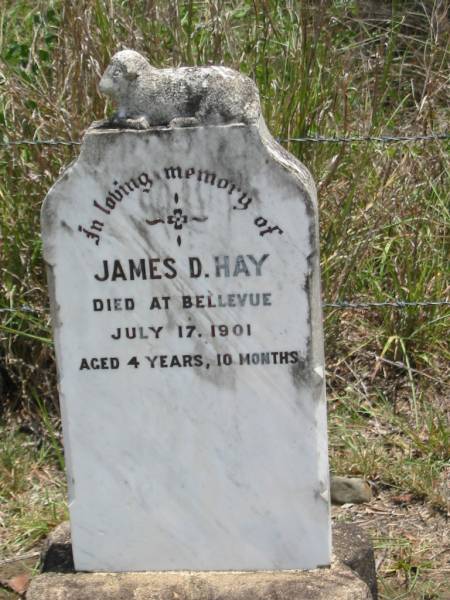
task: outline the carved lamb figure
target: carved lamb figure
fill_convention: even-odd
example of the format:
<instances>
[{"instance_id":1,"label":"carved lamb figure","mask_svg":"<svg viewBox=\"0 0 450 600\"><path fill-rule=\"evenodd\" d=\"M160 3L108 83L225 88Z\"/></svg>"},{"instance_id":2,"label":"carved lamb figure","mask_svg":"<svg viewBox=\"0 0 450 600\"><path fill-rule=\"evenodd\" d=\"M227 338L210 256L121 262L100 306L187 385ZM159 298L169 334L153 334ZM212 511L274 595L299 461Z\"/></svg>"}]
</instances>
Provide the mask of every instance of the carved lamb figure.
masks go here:
<instances>
[{"instance_id":1,"label":"carved lamb figure","mask_svg":"<svg viewBox=\"0 0 450 600\"><path fill-rule=\"evenodd\" d=\"M111 126L144 129L151 126L172 124L180 126L237 122L248 124L256 123L260 116L260 105L258 92L253 80L229 68L219 66L160 69L152 67L143 56L132 50L124 50L115 54L100 81L99 88L102 93L111 97L118 104L118 110L107 125Z\"/></svg>"}]
</instances>

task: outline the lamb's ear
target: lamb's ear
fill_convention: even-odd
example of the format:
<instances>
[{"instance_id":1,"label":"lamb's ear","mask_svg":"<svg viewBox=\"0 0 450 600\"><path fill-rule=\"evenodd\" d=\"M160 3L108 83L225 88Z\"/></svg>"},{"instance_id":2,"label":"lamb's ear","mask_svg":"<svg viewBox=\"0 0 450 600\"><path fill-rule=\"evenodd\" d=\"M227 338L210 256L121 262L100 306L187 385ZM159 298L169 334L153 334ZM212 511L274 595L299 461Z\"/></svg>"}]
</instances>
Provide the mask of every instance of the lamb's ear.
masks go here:
<instances>
[{"instance_id":1,"label":"lamb's ear","mask_svg":"<svg viewBox=\"0 0 450 600\"><path fill-rule=\"evenodd\" d=\"M137 71L131 70L133 71L129 71L127 70L125 74L125 78L128 80L132 81L136 79L138 76L138 75Z\"/></svg>"}]
</instances>

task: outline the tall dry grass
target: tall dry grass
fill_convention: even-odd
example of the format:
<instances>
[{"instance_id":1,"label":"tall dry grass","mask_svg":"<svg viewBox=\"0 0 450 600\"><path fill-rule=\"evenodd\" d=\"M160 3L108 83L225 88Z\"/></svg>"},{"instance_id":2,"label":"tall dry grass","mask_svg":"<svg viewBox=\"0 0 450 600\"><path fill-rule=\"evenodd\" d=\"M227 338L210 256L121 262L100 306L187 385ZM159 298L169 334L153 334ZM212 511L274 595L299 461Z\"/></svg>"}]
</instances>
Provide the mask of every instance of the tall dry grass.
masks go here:
<instances>
[{"instance_id":1,"label":"tall dry grass","mask_svg":"<svg viewBox=\"0 0 450 600\"><path fill-rule=\"evenodd\" d=\"M96 84L112 53L127 46L146 54L155 66L218 63L239 69L257 80L265 117L273 134L283 140L308 135L380 135L426 134L448 129L449 39L448 0L184 0L4 0L0 5L0 140L49 139L79 140L89 124L111 111L97 91ZM381 488L405 490L443 511L446 505L445 485L450 443L448 424L449 389L448 306L421 306L404 309L326 310L325 323L332 467L337 472L367 476ZM449 141L384 145L375 143L313 144L284 141L284 145L310 168L319 186L322 270L324 300L422 300L449 299ZM0 215L1 223L0 302L0 329L0 392L4 423L12 415L33 438L32 462L47 473L45 464L58 465L62 459L59 449L54 361L39 232L39 210L44 195L62 168L77 156L77 147L28 145L0 147ZM22 447L8 425L3 425L5 448L0 453L0 505L9 507L2 523L14 534L5 543L10 549L29 546L62 514L60 485L52 474L51 514L41 510L35 483L27 488L13 465L22 459ZM405 593L423 599L412 582Z\"/></svg>"},{"instance_id":2,"label":"tall dry grass","mask_svg":"<svg viewBox=\"0 0 450 600\"><path fill-rule=\"evenodd\" d=\"M111 111L95 87L113 52L129 46L147 55L155 66L219 63L239 69L257 80L265 117L273 134L283 140L306 135L338 135L421 134L446 130L448 121L449 47L448 1L254 0L138 0L131 2L115 0L3 0L0 9L0 140L49 139L79 140L90 123ZM448 432L445 419L449 387L448 310L442 306L402 309L326 310L325 321L332 459L335 470L364 474L383 485L406 486L441 507L445 505L442 483L448 458ZM441 142L382 145L377 143L313 144L284 141L285 146L310 168L318 184L320 200L322 275L325 300L431 300L448 298L449 143ZM57 414L53 351L50 336L47 295L39 233L39 210L43 197L61 169L77 156L77 147L35 145L0 148L1 281L0 308L11 310L0 313L2 407L45 434L43 411ZM381 421L398 424L404 447L394 457L372 425ZM424 485L421 473L432 473Z\"/></svg>"}]
</instances>

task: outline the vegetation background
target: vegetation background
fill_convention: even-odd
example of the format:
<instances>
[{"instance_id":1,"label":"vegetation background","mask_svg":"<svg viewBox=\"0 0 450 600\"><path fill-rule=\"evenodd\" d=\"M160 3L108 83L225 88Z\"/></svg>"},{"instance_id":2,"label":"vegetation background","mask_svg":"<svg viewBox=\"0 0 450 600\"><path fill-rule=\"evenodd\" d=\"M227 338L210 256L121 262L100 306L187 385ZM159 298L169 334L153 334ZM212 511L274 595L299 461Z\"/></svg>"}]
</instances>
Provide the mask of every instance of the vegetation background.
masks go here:
<instances>
[{"instance_id":1,"label":"vegetation background","mask_svg":"<svg viewBox=\"0 0 450 600\"><path fill-rule=\"evenodd\" d=\"M319 188L323 293L325 302L449 300L449 140L400 143L310 143L287 140L305 136L421 135L448 130L449 2L445 0L209 0L2 0L0 7L0 203L1 228L0 303L0 526L1 556L17 555L35 547L49 529L66 517L65 494L54 359L40 237L39 212L43 198L60 171L77 156L77 146L13 144L22 140L79 140L91 122L111 112L95 86L114 51L129 46L147 55L155 66L225 64L249 74L259 85L265 118L273 134L311 169ZM375 495L369 505L337 508L335 518L351 518L372 533L377 550L381 598L449 598L449 567L445 560L449 473L449 389L448 306L443 304L405 307L327 308L325 317L331 463L334 473L367 477Z\"/></svg>"}]
</instances>

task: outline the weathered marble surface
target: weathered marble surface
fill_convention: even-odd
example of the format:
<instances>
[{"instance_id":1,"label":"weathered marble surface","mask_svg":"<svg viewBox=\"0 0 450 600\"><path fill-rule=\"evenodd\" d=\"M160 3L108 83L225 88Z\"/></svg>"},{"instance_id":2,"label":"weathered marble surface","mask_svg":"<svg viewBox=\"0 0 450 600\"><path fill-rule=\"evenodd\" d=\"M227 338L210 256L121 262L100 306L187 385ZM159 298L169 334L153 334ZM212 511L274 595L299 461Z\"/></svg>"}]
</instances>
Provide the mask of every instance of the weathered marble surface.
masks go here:
<instances>
[{"instance_id":1,"label":"weathered marble surface","mask_svg":"<svg viewBox=\"0 0 450 600\"><path fill-rule=\"evenodd\" d=\"M69 487L74 559L78 571L307 569L330 563L329 495L315 192L308 172L260 132L257 126L230 125L177 129L161 128L144 131L88 131L79 157L49 192L42 211L44 254L48 266ZM217 306L221 294L224 307L183 309L182 296L210 296ZM242 325L243 335L220 337L218 325ZM115 302L122 310L94 310L94 299ZM217 366L217 354L231 354L233 365ZM239 364L241 355L260 363L265 352L270 364ZM259 306L249 306L249 294L259 294ZM198 278L188 268L198 266L200 258L203 270ZM216 256L221 266L229 256L229 272L216 266ZM145 279L138 273L141 259L145 261ZM215 174L214 184L206 180L205 171ZM123 339L127 331L143 339ZM135 262L131 281L129 259ZM164 169L181 167L181 179L177 172ZM197 327L188 338L188 325Z\"/></svg>"}]
</instances>

